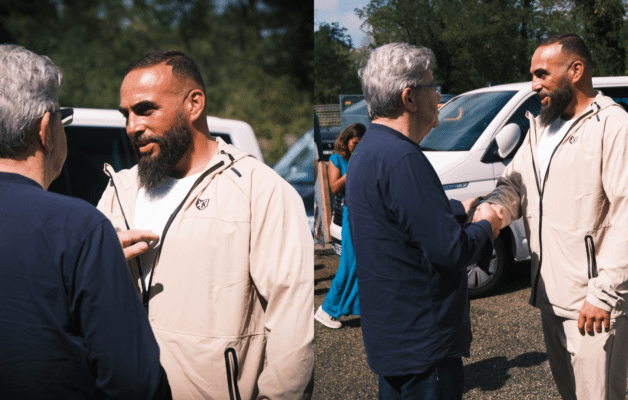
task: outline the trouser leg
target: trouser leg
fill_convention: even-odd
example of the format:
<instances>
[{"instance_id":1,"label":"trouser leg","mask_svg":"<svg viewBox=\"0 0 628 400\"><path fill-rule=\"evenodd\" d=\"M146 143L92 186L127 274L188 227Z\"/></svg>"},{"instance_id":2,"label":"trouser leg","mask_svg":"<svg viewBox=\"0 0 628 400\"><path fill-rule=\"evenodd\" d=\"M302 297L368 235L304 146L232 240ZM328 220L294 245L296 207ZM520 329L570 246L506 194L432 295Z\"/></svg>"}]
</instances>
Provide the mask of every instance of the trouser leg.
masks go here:
<instances>
[{"instance_id":1,"label":"trouser leg","mask_svg":"<svg viewBox=\"0 0 628 400\"><path fill-rule=\"evenodd\" d=\"M542 312L544 336L553 375L561 396L565 399L596 400L616 400L625 399L626 391L626 382L628 367L628 347L625 343L628 338L628 318L622 317L611 321L611 331L582 336L577 329L577 320L564 319L548 313Z\"/></svg>"},{"instance_id":2,"label":"trouser leg","mask_svg":"<svg viewBox=\"0 0 628 400\"><path fill-rule=\"evenodd\" d=\"M452 358L439 361L431 368L423 373L410 375L386 377L382 376L379 377L379 400L458 400L462 399L464 383L464 372L462 358Z\"/></svg>"},{"instance_id":3,"label":"trouser leg","mask_svg":"<svg viewBox=\"0 0 628 400\"><path fill-rule=\"evenodd\" d=\"M571 364L571 355L567 349L567 339L564 331L563 322L565 319L541 310L543 336L549 361L550 368L559 393L564 400L576 400L575 382L573 368Z\"/></svg>"}]
</instances>

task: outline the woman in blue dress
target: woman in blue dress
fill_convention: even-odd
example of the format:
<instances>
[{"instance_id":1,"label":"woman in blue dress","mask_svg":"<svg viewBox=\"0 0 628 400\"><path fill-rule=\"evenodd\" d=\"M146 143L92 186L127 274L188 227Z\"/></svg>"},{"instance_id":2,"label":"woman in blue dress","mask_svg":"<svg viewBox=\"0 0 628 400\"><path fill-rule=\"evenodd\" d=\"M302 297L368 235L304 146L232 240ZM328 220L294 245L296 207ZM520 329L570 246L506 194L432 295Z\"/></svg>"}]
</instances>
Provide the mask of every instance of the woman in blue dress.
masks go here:
<instances>
[{"instance_id":1,"label":"woman in blue dress","mask_svg":"<svg viewBox=\"0 0 628 400\"><path fill-rule=\"evenodd\" d=\"M356 268L356 260L349 227L347 205L344 205L342 219L342 248L339 266L328 293L322 305L315 314L315 319L329 328L336 329L342 327L342 323L337 319L341 316L348 315L360 315ZM346 172L349 159L355 148L366 131L366 127L358 122L346 127L339 135L334 144L335 153L330 157L328 168L329 183L331 191L336 195L344 192L346 180Z\"/></svg>"}]
</instances>

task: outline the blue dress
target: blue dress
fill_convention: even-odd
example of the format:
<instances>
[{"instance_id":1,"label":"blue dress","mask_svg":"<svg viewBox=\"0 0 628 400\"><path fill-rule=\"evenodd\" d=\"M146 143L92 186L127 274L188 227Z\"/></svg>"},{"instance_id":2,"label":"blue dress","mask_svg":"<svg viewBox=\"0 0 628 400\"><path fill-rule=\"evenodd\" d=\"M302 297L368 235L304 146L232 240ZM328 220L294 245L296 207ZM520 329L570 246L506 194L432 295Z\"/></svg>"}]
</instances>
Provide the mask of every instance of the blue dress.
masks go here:
<instances>
[{"instance_id":1,"label":"blue dress","mask_svg":"<svg viewBox=\"0 0 628 400\"><path fill-rule=\"evenodd\" d=\"M356 258L351 238L348 218L347 205L343 207L342 230L342 248L339 266L328 293L322 306L323 310L333 317L337 318L344 315L360 315L359 299L358 292L356 266ZM330 157L330 161L341 171L341 176L346 173L348 162L343 159L339 154L334 154Z\"/></svg>"}]
</instances>

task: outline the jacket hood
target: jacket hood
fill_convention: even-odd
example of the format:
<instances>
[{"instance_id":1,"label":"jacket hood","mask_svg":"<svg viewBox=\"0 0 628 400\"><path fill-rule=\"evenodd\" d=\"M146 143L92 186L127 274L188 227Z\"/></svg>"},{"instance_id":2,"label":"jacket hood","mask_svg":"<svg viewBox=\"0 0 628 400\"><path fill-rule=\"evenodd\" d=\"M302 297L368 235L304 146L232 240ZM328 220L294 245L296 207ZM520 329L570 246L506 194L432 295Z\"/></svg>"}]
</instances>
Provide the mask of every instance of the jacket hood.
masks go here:
<instances>
[{"instance_id":1,"label":"jacket hood","mask_svg":"<svg viewBox=\"0 0 628 400\"><path fill-rule=\"evenodd\" d=\"M136 165L129 169L126 169L116 172L111 165L105 163L104 167L104 171L110 178L116 191L125 193L121 196L117 196L120 201L120 205L125 215L128 217L132 216L135 202L137 197L139 183L138 176L138 166ZM236 163L248 157L254 157L246 153L227 143L219 137L215 137L218 147L216 154L213 156L194 186L197 187L199 182L207 180L207 183L217 174L231 167ZM130 229L133 229L132 222L133 218L126 218Z\"/></svg>"},{"instance_id":2,"label":"jacket hood","mask_svg":"<svg viewBox=\"0 0 628 400\"><path fill-rule=\"evenodd\" d=\"M594 99L580 116L577 117L578 121L577 120L576 125L580 124L583 119L589 118L595 115L600 112L600 111L609 107L616 106L622 108L619 104L616 103L613 99L609 97L604 95L601 91L596 91L596 96ZM529 118L534 120L536 128L542 127L539 116L535 117L528 111Z\"/></svg>"},{"instance_id":3,"label":"jacket hood","mask_svg":"<svg viewBox=\"0 0 628 400\"><path fill-rule=\"evenodd\" d=\"M218 149L216 153L205 168L205 172L213 168L213 172L219 173L246 157L252 157L250 154L246 153L227 143L219 137L214 138L218 144ZM138 166L136 165L129 169L126 169L116 172L110 164L104 163L104 171L114 182L116 186L122 190L138 185ZM222 166L214 167L222 162Z\"/></svg>"}]
</instances>

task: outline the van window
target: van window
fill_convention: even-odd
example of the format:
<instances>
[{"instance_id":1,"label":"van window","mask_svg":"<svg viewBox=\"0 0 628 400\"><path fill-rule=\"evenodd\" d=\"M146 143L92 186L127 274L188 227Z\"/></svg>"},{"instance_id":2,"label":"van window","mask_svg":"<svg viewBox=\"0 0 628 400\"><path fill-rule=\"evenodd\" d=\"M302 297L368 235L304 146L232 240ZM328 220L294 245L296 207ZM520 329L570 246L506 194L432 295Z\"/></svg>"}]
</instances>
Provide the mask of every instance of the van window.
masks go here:
<instances>
[{"instance_id":1,"label":"van window","mask_svg":"<svg viewBox=\"0 0 628 400\"><path fill-rule=\"evenodd\" d=\"M219 137L227 144L232 144L231 135L227 133L211 131L211 135L214 137Z\"/></svg>"},{"instance_id":2,"label":"van window","mask_svg":"<svg viewBox=\"0 0 628 400\"><path fill-rule=\"evenodd\" d=\"M455 98L440 109L439 118L439 126L431 130L420 144L424 151L468 151L501 109L516 93L516 91L496 91L463 95Z\"/></svg>"},{"instance_id":3,"label":"van window","mask_svg":"<svg viewBox=\"0 0 628 400\"><path fill-rule=\"evenodd\" d=\"M116 171L132 167L136 162L136 157L124 128L102 127L68 126L65 129L67 139L68 155L60 175L49 187L49 191L80 198L96 205L105 189L109 179L103 170L104 163L110 164Z\"/></svg>"},{"instance_id":4,"label":"van window","mask_svg":"<svg viewBox=\"0 0 628 400\"><path fill-rule=\"evenodd\" d=\"M314 161L316 154L316 147L313 138L313 129L310 129L292 146L273 168L278 174L291 184L314 184Z\"/></svg>"},{"instance_id":5,"label":"van window","mask_svg":"<svg viewBox=\"0 0 628 400\"><path fill-rule=\"evenodd\" d=\"M535 117L539 115L542 103L538 94L534 94L534 95L527 99L522 106L520 106L517 110L504 126L513 123L517 124L521 128L521 133L519 141L515 149L519 148L527 135L530 126L530 122L526 115L528 111L534 115ZM517 150L514 150L510 153L514 156Z\"/></svg>"},{"instance_id":6,"label":"van window","mask_svg":"<svg viewBox=\"0 0 628 400\"><path fill-rule=\"evenodd\" d=\"M597 90L601 90L603 94L612 98L616 102L624 107L625 110L628 111L628 87L614 87L612 88L596 88Z\"/></svg>"}]
</instances>

